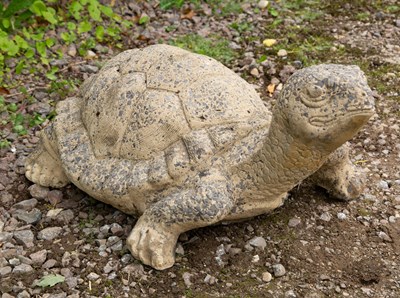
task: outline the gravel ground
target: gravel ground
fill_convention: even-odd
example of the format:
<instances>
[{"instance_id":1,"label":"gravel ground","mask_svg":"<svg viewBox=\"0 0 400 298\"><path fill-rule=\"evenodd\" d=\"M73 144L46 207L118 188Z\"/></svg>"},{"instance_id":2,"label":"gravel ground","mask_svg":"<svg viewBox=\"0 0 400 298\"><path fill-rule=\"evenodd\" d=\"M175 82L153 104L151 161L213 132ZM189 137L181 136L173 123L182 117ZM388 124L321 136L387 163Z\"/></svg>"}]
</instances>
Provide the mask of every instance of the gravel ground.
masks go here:
<instances>
[{"instance_id":1,"label":"gravel ground","mask_svg":"<svg viewBox=\"0 0 400 298\"><path fill-rule=\"evenodd\" d=\"M362 198L347 203L331 200L324 191L303 183L293 190L285 205L272 213L241 223L203 228L181 235L177 248L177 262L173 268L160 272L141 264L133 259L124 245L126 237L135 223L135 219L94 200L72 185L59 190L44 188L27 181L24 176L24 159L38 141L36 128L26 138L18 138L10 132L8 138L14 141L12 148L0 150L0 292L3 298L41 297L45 298L82 297L353 297L400 297L400 119L399 115L400 99L400 16L356 6L369 12L368 20L356 20L346 13L353 11L350 3L338 8L328 7L317 22L303 22L289 16L283 20L286 25L311 27L308 37L316 32L328 34L334 39L333 46L317 59L322 62L355 63L365 64L368 77L383 65L388 69L371 79L371 86L376 89L377 113L351 143L353 161L367 170L368 185ZM267 32L265 28L272 20L266 9L254 14L254 6L263 5L261 1L242 5L243 13L219 17L204 4L197 8L185 6L180 10L161 11L157 6L145 2L120 4L121 10L127 18L147 13L151 20L147 27L135 27L125 41L124 48L140 47L193 32L206 36L216 32L230 40L230 45L239 55L227 65L253 83L268 104L273 105L276 96L289 75L303 65L286 50L271 54L262 63L258 59L264 50L263 39L279 36L279 28ZM71 77L84 78L100 69L97 61L102 61L117 52L99 45L87 61L76 55L76 48L66 47L64 59L52 62L62 65ZM26 83L37 102L29 107L47 115L51 109L49 102L62 99L59 94L49 94L42 85ZM60 274L65 281L51 287L38 287L39 279L50 274ZM229 24L245 21L252 24L252 29L240 33ZM181 16L191 10L196 12L190 18ZM18 94L11 98L16 102L23 96ZM176 28L168 33L165 28L169 26ZM346 54L339 55L340 49L346 49ZM396 1L385 1L392 5Z\"/></svg>"}]
</instances>

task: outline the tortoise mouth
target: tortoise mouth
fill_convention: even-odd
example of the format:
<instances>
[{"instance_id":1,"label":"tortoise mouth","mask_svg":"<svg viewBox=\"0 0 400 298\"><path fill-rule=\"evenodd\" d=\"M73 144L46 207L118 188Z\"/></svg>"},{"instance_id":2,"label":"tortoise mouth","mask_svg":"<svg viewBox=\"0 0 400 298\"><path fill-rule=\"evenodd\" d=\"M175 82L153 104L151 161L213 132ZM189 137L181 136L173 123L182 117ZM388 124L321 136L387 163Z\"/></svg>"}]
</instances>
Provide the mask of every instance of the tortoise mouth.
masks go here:
<instances>
[{"instance_id":1,"label":"tortoise mouth","mask_svg":"<svg viewBox=\"0 0 400 298\"><path fill-rule=\"evenodd\" d=\"M363 109L358 109L348 110L345 112L336 116L331 115L327 115L311 117L309 123L314 126L319 127L328 126L340 120L341 119L350 119L357 123L363 123L367 121L374 113L374 109L372 108L365 108Z\"/></svg>"}]
</instances>

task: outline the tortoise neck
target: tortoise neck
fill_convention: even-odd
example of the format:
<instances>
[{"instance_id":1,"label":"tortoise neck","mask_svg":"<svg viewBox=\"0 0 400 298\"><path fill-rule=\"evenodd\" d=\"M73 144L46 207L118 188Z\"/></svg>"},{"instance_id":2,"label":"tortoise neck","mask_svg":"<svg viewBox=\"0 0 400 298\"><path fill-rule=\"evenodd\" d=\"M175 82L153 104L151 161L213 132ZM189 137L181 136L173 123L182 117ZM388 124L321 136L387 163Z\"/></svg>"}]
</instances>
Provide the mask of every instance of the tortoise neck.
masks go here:
<instances>
[{"instance_id":1,"label":"tortoise neck","mask_svg":"<svg viewBox=\"0 0 400 298\"><path fill-rule=\"evenodd\" d=\"M278 196L287 192L318 169L326 159L329 153L323 151L315 146L305 143L300 139L292 136L285 122L286 121L279 111L275 109L270 129L261 149L254 156L253 162L257 164L254 168L258 171L255 176L256 184L256 188L263 193L269 196Z\"/></svg>"}]
</instances>

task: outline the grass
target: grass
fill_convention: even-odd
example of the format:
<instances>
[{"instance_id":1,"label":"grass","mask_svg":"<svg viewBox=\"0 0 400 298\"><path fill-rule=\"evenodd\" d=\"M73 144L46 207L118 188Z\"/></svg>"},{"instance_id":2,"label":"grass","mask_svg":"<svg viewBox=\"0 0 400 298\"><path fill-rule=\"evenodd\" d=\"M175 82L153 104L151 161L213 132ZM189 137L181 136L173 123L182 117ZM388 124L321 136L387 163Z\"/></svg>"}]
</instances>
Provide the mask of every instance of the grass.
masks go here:
<instances>
[{"instance_id":1,"label":"grass","mask_svg":"<svg viewBox=\"0 0 400 298\"><path fill-rule=\"evenodd\" d=\"M191 3L195 5L195 7L199 7L203 3L208 4L216 15L217 16L224 16L232 14L238 14L242 12L241 4L245 3L245 0L207 0L203 1L199 0L160 0L160 8L165 10L168 9L179 9L186 3Z\"/></svg>"},{"instance_id":2,"label":"grass","mask_svg":"<svg viewBox=\"0 0 400 298\"><path fill-rule=\"evenodd\" d=\"M193 52L211 57L225 64L229 63L231 61L236 57L237 53L229 47L229 41L220 37L215 35L211 38L205 38L199 35L195 34L188 34L190 35L181 36L170 42L170 44L176 46L189 50Z\"/></svg>"}]
</instances>

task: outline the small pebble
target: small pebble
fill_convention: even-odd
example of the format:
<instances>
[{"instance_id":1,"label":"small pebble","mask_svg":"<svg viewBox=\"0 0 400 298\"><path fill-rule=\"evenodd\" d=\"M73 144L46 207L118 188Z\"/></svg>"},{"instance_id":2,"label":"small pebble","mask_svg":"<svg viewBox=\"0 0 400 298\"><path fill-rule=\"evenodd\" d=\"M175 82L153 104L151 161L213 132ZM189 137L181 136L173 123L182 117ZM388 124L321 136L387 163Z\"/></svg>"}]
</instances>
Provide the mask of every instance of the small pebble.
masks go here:
<instances>
[{"instance_id":1,"label":"small pebble","mask_svg":"<svg viewBox=\"0 0 400 298\"><path fill-rule=\"evenodd\" d=\"M301 222L301 219L297 218L293 218L289 220L288 225L290 227L294 227L298 226Z\"/></svg>"},{"instance_id":2,"label":"small pebble","mask_svg":"<svg viewBox=\"0 0 400 298\"><path fill-rule=\"evenodd\" d=\"M274 275L276 277L280 277L285 275L286 274L286 270L284 266L281 264L276 264L272 266Z\"/></svg>"},{"instance_id":3,"label":"small pebble","mask_svg":"<svg viewBox=\"0 0 400 298\"><path fill-rule=\"evenodd\" d=\"M264 9L268 6L269 2L269 1L264 0L260 0L257 5L260 9Z\"/></svg>"},{"instance_id":4,"label":"small pebble","mask_svg":"<svg viewBox=\"0 0 400 298\"><path fill-rule=\"evenodd\" d=\"M280 49L277 54L277 56L282 57L286 57L288 53L287 52L285 49Z\"/></svg>"},{"instance_id":5,"label":"small pebble","mask_svg":"<svg viewBox=\"0 0 400 298\"><path fill-rule=\"evenodd\" d=\"M272 280L272 276L271 273L267 272L264 272L262 275L262 280L265 282L270 282Z\"/></svg>"},{"instance_id":6,"label":"small pebble","mask_svg":"<svg viewBox=\"0 0 400 298\"><path fill-rule=\"evenodd\" d=\"M260 75L259 70L255 67L251 69L250 74L255 77L259 77Z\"/></svg>"},{"instance_id":7,"label":"small pebble","mask_svg":"<svg viewBox=\"0 0 400 298\"><path fill-rule=\"evenodd\" d=\"M93 281L99 279L100 276L97 274L93 272L92 272L88 274L87 277L89 280Z\"/></svg>"},{"instance_id":8,"label":"small pebble","mask_svg":"<svg viewBox=\"0 0 400 298\"><path fill-rule=\"evenodd\" d=\"M347 217L345 213L341 212L337 213L337 218L340 220L345 220Z\"/></svg>"},{"instance_id":9,"label":"small pebble","mask_svg":"<svg viewBox=\"0 0 400 298\"><path fill-rule=\"evenodd\" d=\"M289 290L285 292L284 297L287 298L295 298L297 297L294 291L293 290Z\"/></svg>"},{"instance_id":10,"label":"small pebble","mask_svg":"<svg viewBox=\"0 0 400 298\"><path fill-rule=\"evenodd\" d=\"M254 247L258 248L262 250L264 250L267 244L266 245L266 240L262 237L258 236L253 238L247 243Z\"/></svg>"},{"instance_id":11,"label":"small pebble","mask_svg":"<svg viewBox=\"0 0 400 298\"><path fill-rule=\"evenodd\" d=\"M320 219L324 221L329 222L331 220L332 216L329 214L331 213L325 212L321 214Z\"/></svg>"},{"instance_id":12,"label":"small pebble","mask_svg":"<svg viewBox=\"0 0 400 298\"><path fill-rule=\"evenodd\" d=\"M378 187L385 190L388 189L389 189L389 185L387 181L382 180L378 183Z\"/></svg>"},{"instance_id":13,"label":"small pebble","mask_svg":"<svg viewBox=\"0 0 400 298\"><path fill-rule=\"evenodd\" d=\"M260 258L259 255L254 255L252 258L252 262L255 263L259 262Z\"/></svg>"},{"instance_id":14,"label":"small pebble","mask_svg":"<svg viewBox=\"0 0 400 298\"><path fill-rule=\"evenodd\" d=\"M192 285L192 281L191 283L190 279L192 276L193 275L188 272L184 272L182 275L182 277L184 281L186 287L190 287Z\"/></svg>"},{"instance_id":15,"label":"small pebble","mask_svg":"<svg viewBox=\"0 0 400 298\"><path fill-rule=\"evenodd\" d=\"M389 235L382 231L379 231L378 233L378 237L387 242L391 242L393 241Z\"/></svg>"}]
</instances>

